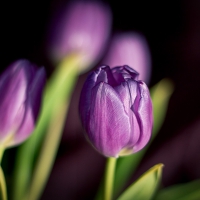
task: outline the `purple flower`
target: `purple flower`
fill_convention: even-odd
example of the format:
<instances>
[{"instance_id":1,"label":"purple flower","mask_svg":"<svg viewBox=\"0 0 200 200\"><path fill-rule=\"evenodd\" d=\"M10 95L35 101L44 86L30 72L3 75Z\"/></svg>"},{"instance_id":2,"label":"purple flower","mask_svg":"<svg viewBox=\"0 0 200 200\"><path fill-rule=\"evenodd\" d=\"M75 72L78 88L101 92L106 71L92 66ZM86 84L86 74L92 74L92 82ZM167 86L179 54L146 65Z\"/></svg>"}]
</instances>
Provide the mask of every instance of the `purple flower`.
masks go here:
<instances>
[{"instance_id":1,"label":"purple flower","mask_svg":"<svg viewBox=\"0 0 200 200\"><path fill-rule=\"evenodd\" d=\"M141 80L145 81L145 83L148 83L150 78L151 70L151 62L150 51L146 40L141 34L133 32L128 32L130 33L119 33L114 36L112 40L107 54L103 62L110 66L111 68L116 66L129 65L129 66L134 68L135 70L139 72Z\"/></svg>"},{"instance_id":2,"label":"purple flower","mask_svg":"<svg viewBox=\"0 0 200 200\"><path fill-rule=\"evenodd\" d=\"M4 147L14 146L22 142L31 134L34 129L36 121L40 107L41 98L43 89L45 82L45 73L44 68L38 69L31 63L27 60L18 60L9 66L7 70L0 76L0 145Z\"/></svg>"},{"instance_id":3,"label":"purple flower","mask_svg":"<svg viewBox=\"0 0 200 200\"><path fill-rule=\"evenodd\" d=\"M63 58L67 55L72 54L78 54L81 58L81 60L85 65L90 64L98 59L102 52L108 39L110 33L111 25L111 15L110 11L107 6L98 2L86 1L74 1L66 10L65 5L59 12L59 16L54 17L54 21L52 24L50 40L49 39L51 53L52 57L57 61Z\"/></svg>"},{"instance_id":4,"label":"purple flower","mask_svg":"<svg viewBox=\"0 0 200 200\"><path fill-rule=\"evenodd\" d=\"M79 108L80 110L80 114L83 126L85 128L87 136L92 145L102 154L109 157L118 157L118 155L125 155L137 152L143 148L148 142L151 136L153 121L153 115L151 98L146 84L138 79L138 73L133 69L125 65L121 67L116 67L111 69L107 66L100 67L89 75L83 87L81 95Z\"/></svg>"}]
</instances>

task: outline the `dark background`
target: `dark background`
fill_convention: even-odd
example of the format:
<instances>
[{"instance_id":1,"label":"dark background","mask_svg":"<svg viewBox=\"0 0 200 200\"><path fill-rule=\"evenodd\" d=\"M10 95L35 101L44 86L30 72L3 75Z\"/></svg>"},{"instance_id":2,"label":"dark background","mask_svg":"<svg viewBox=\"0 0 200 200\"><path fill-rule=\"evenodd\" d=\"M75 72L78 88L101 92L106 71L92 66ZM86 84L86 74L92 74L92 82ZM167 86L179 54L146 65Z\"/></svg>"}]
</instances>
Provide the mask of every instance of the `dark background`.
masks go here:
<instances>
[{"instance_id":1,"label":"dark background","mask_svg":"<svg viewBox=\"0 0 200 200\"><path fill-rule=\"evenodd\" d=\"M106 1L110 7L113 13L113 33L118 30L123 31L139 31L146 37L151 51L152 59L152 75L150 85L151 87L163 78L168 77L174 82L175 90L170 101L168 112L164 124L155 140L152 144L136 174L133 178L134 179L156 163L163 162L165 165L163 177L163 185L168 186L173 184L185 182L200 178L200 104L200 88L199 84L200 68L200 0L164 1L151 1L147 0L139 1ZM68 199L92 199L99 182L102 177L105 163L105 158L92 149L83 136L81 126L78 115L78 100L81 88L86 77L86 73L80 76L72 97L72 101L67 119L66 126L58 153L55 165L44 194L41 199L57 199L61 200ZM36 64L45 66L48 76L51 73L53 65L47 56L45 47L48 28L52 14L63 2L63 0L47 0L45 1L33 0L27 1L4 1L1 5L0 24L1 28L0 47L1 62L0 67L1 71L9 65L13 61L20 58L26 58L36 63Z\"/></svg>"}]
</instances>

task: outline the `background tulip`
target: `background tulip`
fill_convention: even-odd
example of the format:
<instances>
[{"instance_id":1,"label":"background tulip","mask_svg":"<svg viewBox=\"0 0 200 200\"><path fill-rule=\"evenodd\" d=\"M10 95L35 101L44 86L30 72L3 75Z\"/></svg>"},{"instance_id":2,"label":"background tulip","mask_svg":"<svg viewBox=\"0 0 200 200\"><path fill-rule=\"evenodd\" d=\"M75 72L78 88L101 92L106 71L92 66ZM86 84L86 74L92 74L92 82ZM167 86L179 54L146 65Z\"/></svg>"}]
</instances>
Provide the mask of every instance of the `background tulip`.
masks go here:
<instances>
[{"instance_id":1,"label":"background tulip","mask_svg":"<svg viewBox=\"0 0 200 200\"><path fill-rule=\"evenodd\" d=\"M103 63L105 63L111 67L111 68L116 66L129 65L130 67L134 67L135 70L139 72L141 81L142 80L146 82L144 83L149 83L151 72L151 59L150 52L147 41L146 40L144 36L138 33L134 32L130 32L126 33L121 33L115 34L112 40L108 51L105 58L104 57Z\"/></svg>"},{"instance_id":2,"label":"background tulip","mask_svg":"<svg viewBox=\"0 0 200 200\"><path fill-rule=\"evenodd\" d=\"M48 42L51 57L56 61L59 61L69 54L74 54L78 55L81 60L82 65L86 66L89 65L98 59L101 55L109 36L111 27L111 14L109 8L105 5L99 2L85 1L75 1L66 8L65 4L59 11L59 14L56 15L53 20L50 31L50 38Z\"/></svg>"},{"instance_id":3,"label":"background tulip","mask_svg":"<svg viewBox=\"0 0 200 200\"><path fill-rule=\"evenodd\" d=\"M37 69L35 65L26 60L18 60L12 64L8 68L0 77L0 145L4 147L12 146L20 143L24 141L31 133L33 131L40 107L41 97L45 81L45 72L43 68Z\"/></svg>"},{"instance_id":4,"label":"background tulip","mask_svg":"<svg viewBox=\"0 0 200 200\"><path fill-rule=\"evenodd\" d=\"M80 100L80 114L83 125L87 133L87 137L95 148L101 153L109 157L118 157L118 155L122 155L134 153L140 150L146 145L150 138L151 134L153 121L152 104L148 88L144 82L138 80L138 73L128 66L116 67L111 69L107 66L100 67L89 75L83 87Z\"/></svg>"}]
</instances>

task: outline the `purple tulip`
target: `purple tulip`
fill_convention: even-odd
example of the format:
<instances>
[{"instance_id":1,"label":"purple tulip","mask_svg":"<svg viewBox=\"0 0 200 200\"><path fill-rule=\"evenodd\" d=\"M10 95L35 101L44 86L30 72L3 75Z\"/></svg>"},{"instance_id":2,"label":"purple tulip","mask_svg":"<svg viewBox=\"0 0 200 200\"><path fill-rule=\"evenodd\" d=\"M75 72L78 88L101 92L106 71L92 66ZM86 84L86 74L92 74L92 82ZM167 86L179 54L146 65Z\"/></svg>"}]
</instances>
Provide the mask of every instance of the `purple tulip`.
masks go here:
<instances>
[{"instance_id":1,"label":"purple tulip","mask_svg":"<svg viewBox=\"0 0 200 200\"><path fill-rule=\"evenodd\" d=\"M125 65L121 67L116 67L111 69L107 66L100 67L89 75L83 87L81 95L79 108L80 110L80 114L83 126L86 130L87 136L92 145L102 154L109 157L117 157L120 155L125 155L137 152L143 148L148 142L151 136L153 121L153 115L151 98L146 84L138 79L139 74L133 69Z\"/></svg>"},{"instance_id":2,"label":"purple tulip","mask_svg":"<svg viewBox=\"0 0 200 200\"><path fill-rule=\"evenodd\" d=\"M0 76L0 143L3 147L7 147L16 145L22 142L31 134L34 129L36 120L39 112L42 93L45 82L45 73L44 68L38 69L33 64L26 60L18 60L9 66L7 70Z\"/></svg>"},{"instance_id":3,"label":"purple tulip","mask_svg":"<svg viewBox=\"0 0 200 200\"><path fill-rule=\"evenodd\" d=\"M82 61L85 65L90 64L98 59L100 55L101 55L109 36L111 27L111 14L109 8L103 4L99 2L86 1L76 1L71 3L69 7L66 10L65 6L60 10L58 15L54 18L54 22L52 24L51 33L49 43L51 54L54 60L58 61L63 58L67 55L72 54L78 54Z\"/></svg>"},{"instance_id":4,"label":"purple tulip","mask_svg":"<svg viewBox=\"0 0 200 200\"><path fill-rule=\"evenodd\" d=\"M114 36L112 40L107 54L103 62L110 66L111 68L116 66L129 65L129 66L134 68L135 70L139 72L141 80L145 81L145 83L148 83L150 78L151 70L151 59L150 52L147 41L146 40L141 34L134 32L131 32L127 33L119 33Z\"/></svg>"}]
</instances>

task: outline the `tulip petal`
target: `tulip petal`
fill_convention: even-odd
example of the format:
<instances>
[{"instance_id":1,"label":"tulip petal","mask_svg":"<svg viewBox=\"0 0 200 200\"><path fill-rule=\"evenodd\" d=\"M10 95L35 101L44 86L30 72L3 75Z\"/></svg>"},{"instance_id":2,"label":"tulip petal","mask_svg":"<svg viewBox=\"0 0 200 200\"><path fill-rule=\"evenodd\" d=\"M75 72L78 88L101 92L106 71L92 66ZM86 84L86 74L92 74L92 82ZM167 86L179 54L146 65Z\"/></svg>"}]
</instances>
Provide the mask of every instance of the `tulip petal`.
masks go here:
<instances>
[{"instance_id":1,"label":"tulip petal","mask_svg":"<svg viewBox=\"0 0 200 200\"><path fill-rule=\"evenodd\" d=\"M131 132L129 141L125 148L128 148L133 147L138 140L140 135L140 129L137 118L136 118L134 110L131 109L134 103L137 96L138 85L136 81L130 79L125 82L121 82L123 83L121 85L116 87L115 89L118 93L120 96L123 103L125 107L126 112L129 117L131 128Z\"/></svg>"},{"instance_id":2,"label":"tulip petal","mask_svg":"<svg viewBox=\"0 0 200 200\"><path fill-rule=\"evenodd\" d=\"M101 82L93 88L91 99L92 97L91 108L90 113L88 130L87 130L89 138L97 150L102 153L106 156L117 157L121 149L126 145L129 140L130 134L130 125L128 116L125 111L123 104L119 96L111 86L103 82Z\"/></svg>"},{"instance_id":3,"label":"tulip petal","mask_svg":"<svg viewBox=\"0 0 200 200\"><path fill-rule=\"evenodd\" d=\"M24 140L28 138L33 131L35 126L35 121L33 113L33 110L31 108L30 103L29 101L29 105L26 105L26 112L22 121L21 125L14 135L13 140L8 143L7 146L8 147L14 146L19 144L23 142Z\"/></svg>"},{"instance_id":4,"label":"tulip petal","mask_svg":"<svg viewBox=\"0 0 200 200\"><path fill-rule=\"evenodd\" d=\"M120 84L128 79L130 79L137 80L139 75L139 73L133 69L126 65L124 65L124 66L112 68L112 72L115 79L118 84Z\"/></svg>"},{"instance_id":5,"label":"tulip petal","mask_svg":"<svg viewBox=\"0 0 200 200\"><path fill-rule=\"evenodd\" d=\"M103 66L97 69L88 76L87 80L84 85L81 94L79 106L80 114L84 127L87 127L88 123L89 112L91 104L91 92L93 87L99 83L102 82L115 84L115 81L112 75L110 68L107 66Z\"/></svg>"},{"instance_id":6,"label":"tulip petal","mask_svg":"<svg viewBox=\"0 0 200 200\"><path fill-rule=\"evenodd\" d=\"M96 86L99 82L104 82L109 84L109 85L113 86L117 85L117 83L114 77L113 76L111 69L107 66L101 66L103 67L99 67L96 71L96 74L98 71L98 77L96 82Z\"/></svg>"},{"instance_id":7,"label":"tulip petal","mask_svg":"<svg viewBox=\"0 0 200 200\"><path fill-rule=\"evenodd\" d=\"M132 68L127 65L124 65L123 67L124 71L127 71L125 72L131 75L132 79L137 80L139 76L139 74L136 70Z\"/></svg>"},{"instance_id":8,"label":"tulip petal","mask_svg":"<svg viewBox=\"0 0 200 200\"><path fill-rule=\"evenodd\" d=\"M147 144L150 139L152 130L153 118L152 104L151 99L148 88L147 87L145 83L141 81L138 81L138 94L135 102L132 108L136 114L136 116L138 120L141 132L140 133L140 137L138 141L133 148L133 151L136 152L140 150Z\"/></svg>"},{"instance_id":9,"label":"tulip petal","mask_svg":"<svg viewBox=\"0 0 200 200\"><path fill-rule=\"evenodd\" d=\"M5 78L3 73L3 76L2 74L3 79L1 80L0 91L0 134L1 132L0 139L2 140L5 136L5 135L14 131L18 128L19 125L23 118L25 109L23 107L23 102L25 101L27 84L24 72L21 68L16 68L15 70L10 73L5 72Z\"/></svg>"},{"instance_id":10,"label":"tulip petal","mask_svg":"<svg viewBox=\"0 0 200 200\"><path fill-rule=\"evenodd\" d=\"M84 85L82 89L79 106L80 115L82 122L83 126L87 129L86 127L88 126L89 114L91 103L91 93L92 89L95 85L97 80L98 74L94 72L93 72L88 76L87 80Z\"/></svg>"}]
</instances>

